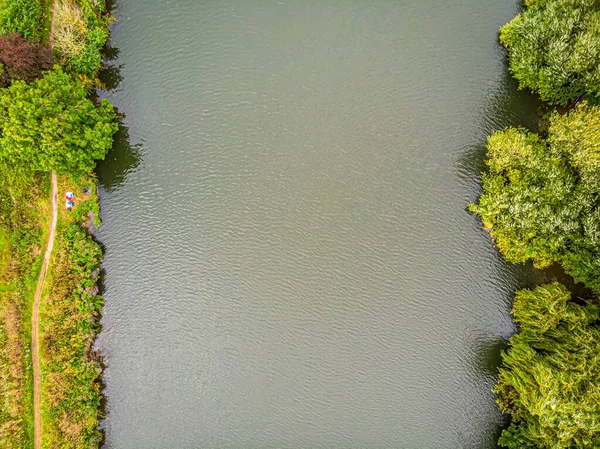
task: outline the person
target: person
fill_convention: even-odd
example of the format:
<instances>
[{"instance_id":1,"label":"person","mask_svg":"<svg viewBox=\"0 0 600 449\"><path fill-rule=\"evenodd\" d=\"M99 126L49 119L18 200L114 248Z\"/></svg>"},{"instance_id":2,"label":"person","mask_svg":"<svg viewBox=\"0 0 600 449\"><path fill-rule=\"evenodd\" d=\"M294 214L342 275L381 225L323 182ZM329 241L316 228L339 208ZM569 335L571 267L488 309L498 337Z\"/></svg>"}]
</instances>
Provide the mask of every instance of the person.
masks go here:
<instances>
[{"instance_id":1,"label":"person","mask_svg":"<svg viewBox=\"0 0 600 449\"><path fill-rule=\"evenodd\" d=\"M67 192L65 196L65 198L67 201L71 201L74 197L74 193L72 192Z\"/></svg>"}]
</instances>

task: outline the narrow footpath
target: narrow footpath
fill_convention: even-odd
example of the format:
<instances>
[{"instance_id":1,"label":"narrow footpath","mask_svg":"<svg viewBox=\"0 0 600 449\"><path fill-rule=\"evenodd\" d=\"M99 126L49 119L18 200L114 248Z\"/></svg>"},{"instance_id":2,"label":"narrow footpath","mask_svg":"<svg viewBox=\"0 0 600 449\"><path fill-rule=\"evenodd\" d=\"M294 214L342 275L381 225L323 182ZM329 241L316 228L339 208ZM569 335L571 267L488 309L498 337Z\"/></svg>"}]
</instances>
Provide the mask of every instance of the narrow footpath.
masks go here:
<instances>
[{"instance_id":1,"label":"narrow footpath","mask_svg":"<svg viewBox=\"0 0 600 449\"><path fill-rule=\"evenodd\" d=\"M41 382L39 356L39 314L42 294L46 275L50 260L54 242L58 213L58 194L56 173L53 170L51 174L52 188L52 218L49 229L48 241L46 250L35 293L32 316L32 349L33 381L34 434L34 449L42 449L42 434L41 405Z\"/></svg>"},{"instance_id":2,"label":"narrow footpath","mask_svg":"<svg viewBox=\"0 0 600 449\"><path fill-rule=\"evenodd\" d=\"M39 328L39 314L43 289L54 243L58 214L58 193L56 173L53 170L51 173L52 195L52 219L49 228L48 240L45 254L36 289L33 306L32 315L31 347L33 371L33 403L34 425L34 449L42 449L42 428L41 405L41 378L39 356L40 349ZM49 37L49 44L53 48L54 38L55 22L54 20L58 4L58 0L54 0L52 14L51 27Z\"/></svg>"}]
</instances>

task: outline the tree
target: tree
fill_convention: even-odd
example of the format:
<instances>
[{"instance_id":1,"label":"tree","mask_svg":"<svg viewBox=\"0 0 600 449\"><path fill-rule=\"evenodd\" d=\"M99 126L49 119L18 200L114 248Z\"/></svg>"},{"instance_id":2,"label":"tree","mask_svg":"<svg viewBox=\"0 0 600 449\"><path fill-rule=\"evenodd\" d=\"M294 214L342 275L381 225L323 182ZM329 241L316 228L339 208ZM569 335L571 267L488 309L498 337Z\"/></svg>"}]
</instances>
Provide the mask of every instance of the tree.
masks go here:
<instances>
[{"instance_id":1,"label":"tree","mask_svg":"<svg viewBox=\"0 0 600 449\"><path fill-rule=\"evenodd\" d=\"M591 100L600 99L600 0L527 0L528 8L500 30L500 41L508 49L510 70L522 87L537 92L544 101L565 105L581 97L586 97Z\"/></svg>"},{"instance_id":2,"label":"tree","mask_svg":"<svg viewBox=\"0 0 600 449\"><path fill-rule=\"evenodd\" d=\"M488 172L483 175L483 192L477 205L471 205L470 210L479 215L507 261L519 264L533 258L535 267L542 268L554 262L562 264L566 272L600 294L600 108L582 104L565 116L554 112L550 118L549 138L545 139L521 129L510 128L494 133L488 140Z\"/></svg>"},{"instance_id":3,"label":"tree","mask_svg":"<svg viewBox=\"0 0 600 449\"><path fill-rule=\"evenodd\" d=\"M55 65L55 70L46 74L43 78L28 85L22 81L16 81L8 88L0 90L0 158L11 164L33 170L47 171L55 170L59 173L79 175L92 169L95 164L95 160L102 159L112 144L112 137L116 130L115 116L112 106L104 99L100 101L98 106L88 99L86 92L74 78Z\"/></svg>"},{"instance_id":4,"label":"tree","mask_svg":"<svg viewBox=\"0 0 600 449\"><path fill-rule=\"evenodd\" d=\"M43 72L52 69L54 62L52 51L49 45L31 44L17 33L9 33L0 37L0 62L2 69L0 76L0 87L5 87L13 80L22 80L27 82L31 82L41 77Z\"/></svg>"},{"instance_id":5,"label":"tree","mask_svg":"<svg viewBox=\"0 0 600 449\"><path fill-rule=\"evenodd\" d=\"M514 318L521 330L510 339L510 349L502 355L503 362L499 372L499 380L494 390L498 395L497 401L502 411L511 415L512 423L508 429L503 432L499 442L501 446L513 449L535 448L540 449L590 449L600 447L600 389L597 384L600 377L600 329L597 325L600 315L600 308L594 304L580 305L571 300L569 292L562 284L543 285L533 290L522 290L516 293L513 311Z\"/></svg>"}]
</instances>

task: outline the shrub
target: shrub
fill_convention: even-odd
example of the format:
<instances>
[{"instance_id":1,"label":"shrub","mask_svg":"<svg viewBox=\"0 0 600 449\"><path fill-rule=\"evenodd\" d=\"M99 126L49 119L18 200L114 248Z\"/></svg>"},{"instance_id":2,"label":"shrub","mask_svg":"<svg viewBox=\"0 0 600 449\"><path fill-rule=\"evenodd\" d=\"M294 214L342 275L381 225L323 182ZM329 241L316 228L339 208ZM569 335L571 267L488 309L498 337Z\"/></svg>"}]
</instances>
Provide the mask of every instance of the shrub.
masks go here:
<instances>
[{"instance_id":1,"label":"shrub","mask_svg":"<svg viewBox=\"0 0 600 449\"><path fill-rule=\"evenodd\" d=\"M54 62L51 48L47 45L35 44L31 44L17 33L9 33L0 37L0 63L3 69L0 80L0 86L5 87L13 80L22 80L26 82L31 82L41 77L43 71L51 70Z\"/></svg>"},{"instance_id":2,"label":"shrub","mask_svg":"<svg viewBox=\"0 0 600 449\"><path fill-rule=\"evenodd\" d=\"M508 48L510 70L522 87L537 92L544 101L565 105L583 96L595 101L600 95L600 0L530 0L526 2L528 8L500 30L500 41Z\"/></svg>"},{"instance_id":3,"label":"shrub","mask_svg":"<svg viewBox=\"0 0 600 449\"><path fill-rule=\"evenodd\" d=\"M543 268L554 262L562 264L566 272L600 294L600 108L581 105L567 115L551 114L549 136L546 140L524 130L511 128L494 133L488 140L489 172L483 175L483 192L477 205L471 205L470 210L479 215L508 262L520 263L532 258L536 267Z\"/></svg>"},{"instance_id":4,"label":"shrub","mask_svg":"<svg viewBox=\"0 0 600 449\"><path fill-rule=\"evenodd\" d=\"M42 3L38 0L2 0L2 4L0 10L0 28L1 34L12 32L16 32L33 41L41 41L41 36L40 23L42 18L43 10Z\"/></svg>"},{"instance_id":5,"label":"shrub","mask_svg":"<svg viewBox=\"0 0 600 449\"><path fill-rule=\"evenodd\" d=\"M62 64L68 67L75 72L93 77L103 64L100 51L108 39L107 21L102 18L100 12L95 10L93 5L85 2L83 7L69 0L65 0L59 4L55 16L55 24L54 47L60 58Z\"/></svg>"}]
</instances>

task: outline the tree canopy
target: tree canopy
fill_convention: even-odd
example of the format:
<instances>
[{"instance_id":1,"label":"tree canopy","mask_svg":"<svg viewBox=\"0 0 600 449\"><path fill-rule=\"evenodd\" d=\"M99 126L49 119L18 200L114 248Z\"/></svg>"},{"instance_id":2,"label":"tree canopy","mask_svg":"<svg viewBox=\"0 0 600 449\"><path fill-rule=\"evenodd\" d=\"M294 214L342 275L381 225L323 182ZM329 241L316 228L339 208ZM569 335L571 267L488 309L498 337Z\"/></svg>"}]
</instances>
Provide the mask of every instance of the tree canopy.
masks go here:
<instances>
[{"instance_id":1,"label":"tree canopy","mask_svg":"<svg viewBox=\"0 0 600 449\"><path fill-rule=\"evenodd\" d=\"M582 96L594 101L600 98L600 0L527 0L528 8L500 30L500 42L508 48L510 70L522 87L537 92L543 100L552 103L566 105Z\"/></svg>"},{"instance_id":2,"label":"tree canopy","mask_svg":"<svg viewBox=\"0 0 600 449\"><path fill-rule=\"evenodd\" d=\"M0 158L12 164L33 170L47 171L54 170L58 173L65 173L78 175L93 169L96 160L103 159L107 151L112 146L112 137L116 130L115 116L112 106L103 98L96 107L79 82L56 66L54 71L47 73L43 78L28 84L22 81L15 81L8 88L0 89Z\"/></svg>"},{"instance_id":3,"label":"tree canopy","mask_svg":"<svg viewBox=\"0 0 600 449\"><path fill-rule=\"evenodd\" d=\"M512 449L536 448L541 449L600 448L600 389L597 384L600 379L600 329L597 325L600 315L600 308L594 304L580 305L571 300L569 292L562 284L543 285L533 290L520 290L516 295L513 310L514 319L520 325L520 332L510 337L511 348L502 355L503 361L495 391L501 409L512 416L513 423L502 435L499 442L502 446Z\"/></svg>"},{"instance_id":4,"label":"tree canopy","mask_svg":"<svg viewBox=\"0 0 600 449\"><path fill-rule=\"evenodd\" d=\"M550 118L549 137L545 139L521 129L510 128L496 132L488 138L488 172L483 175L483 193L477 205L471 205L469 209L481 217L507 261L519 264L531 258L539 269L555 262L560 263L572 277L600 294L600 107L582 104L564 116L554 112Z\"/></svg>"}]
</instances>

